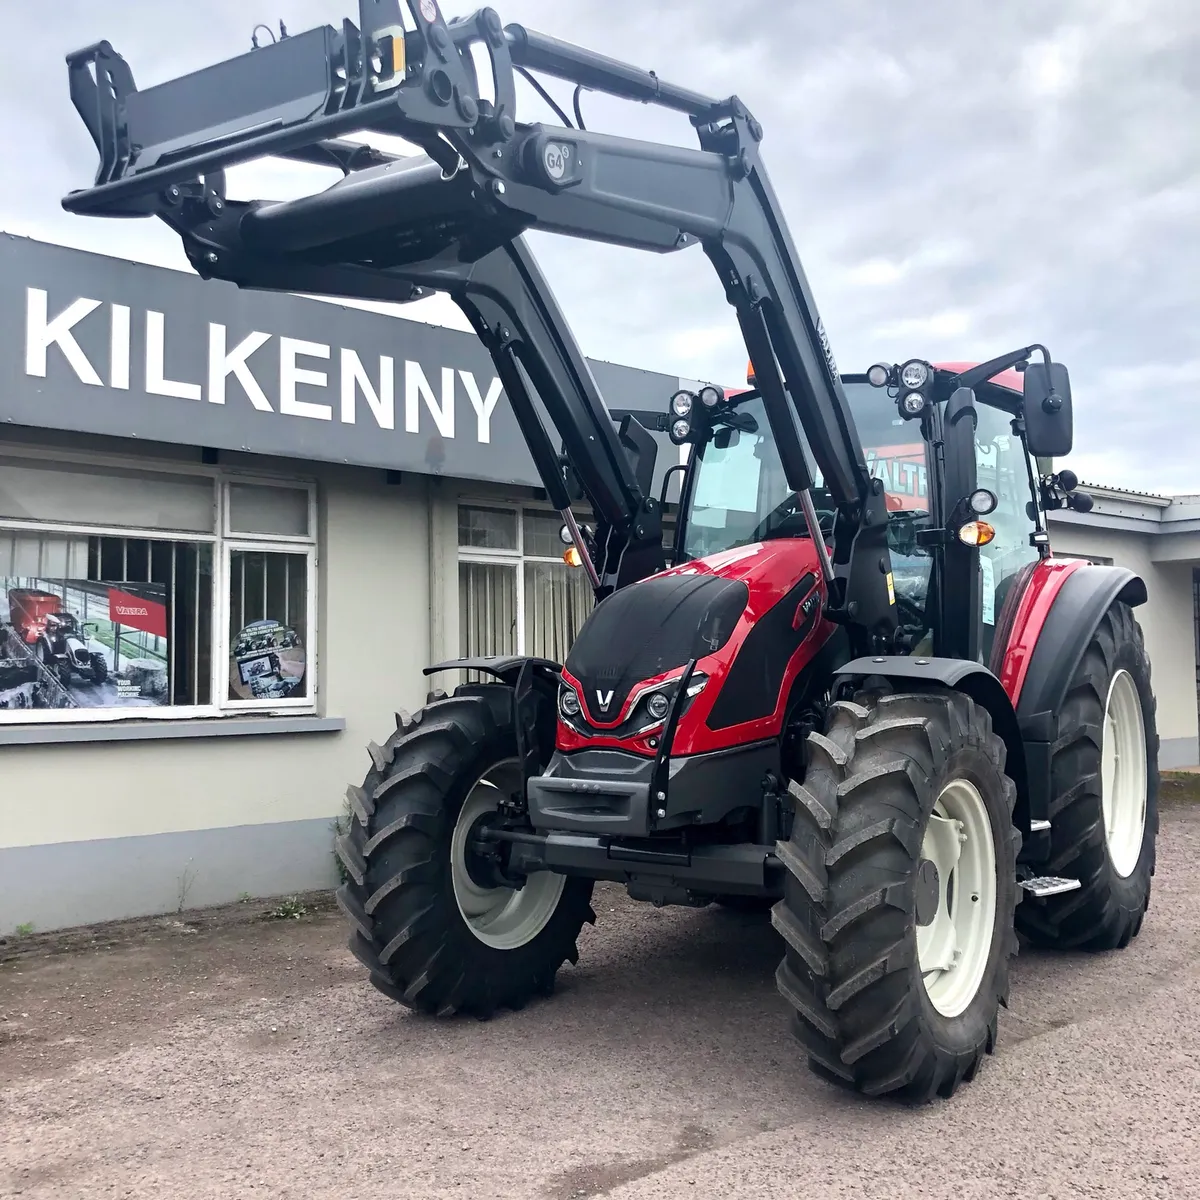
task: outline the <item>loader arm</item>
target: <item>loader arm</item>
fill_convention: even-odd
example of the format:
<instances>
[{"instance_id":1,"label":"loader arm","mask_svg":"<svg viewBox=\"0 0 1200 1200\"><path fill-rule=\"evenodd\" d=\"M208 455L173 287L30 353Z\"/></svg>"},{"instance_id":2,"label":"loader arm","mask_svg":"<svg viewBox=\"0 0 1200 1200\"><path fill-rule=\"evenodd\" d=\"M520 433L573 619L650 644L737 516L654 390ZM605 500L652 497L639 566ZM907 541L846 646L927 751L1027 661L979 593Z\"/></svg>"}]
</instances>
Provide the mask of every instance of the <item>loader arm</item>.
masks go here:
<instances>
[{"instance_id":1,"label":"loader arm","mask_svg":"<svg viewBox=\"0 0 1200 1200\"><path fill-rule=\"evenodd\" d=\"M736 97L718 100L663 82L656 75L516 26L504 27L490 8L447 24L433 0L407 0L407 29L397 0L360 0L359 25L323 26L139 93L125 62L104 42L68 57L73 99L101 153L95 185L63 199L68 211L112 216L159 215L179 232L197 272L254 287L406 300L423 288L444 289L463 307L497 366L548 492L557 504L565 498L534 397L544 403L584 489L615 540L599 549L608 586L653 570L658 506L641 491L580 351L520 235L531 228L663 253L699 243L716 269L742 329L788 483L811 515L812 455L838 511L831 559L813 515L809 524L827 582L829 615L846 624L860 652L887 648L896 627L882 483L871 477L820 316L760 156L761 127ZM699 150L516 120L516 70L544 72L588 88L685 112L699 135ZM223 168L267 155L331 161L349 173L322 193L286 202L225 202ZM359 166L359 153L336 139L364 129L400 136L423 148L427 157ZM492 88L481 88L472 49L487 53Z\"/></svg>"}]
</instances>

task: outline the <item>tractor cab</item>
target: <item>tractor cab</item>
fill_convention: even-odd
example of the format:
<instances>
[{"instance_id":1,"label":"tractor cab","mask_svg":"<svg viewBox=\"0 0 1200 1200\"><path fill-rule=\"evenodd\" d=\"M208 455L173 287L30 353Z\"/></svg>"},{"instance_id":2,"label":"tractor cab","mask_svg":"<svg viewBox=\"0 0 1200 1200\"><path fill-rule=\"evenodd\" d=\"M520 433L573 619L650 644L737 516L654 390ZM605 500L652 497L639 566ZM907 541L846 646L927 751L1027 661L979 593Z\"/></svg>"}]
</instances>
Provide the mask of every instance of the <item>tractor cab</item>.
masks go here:
<instances>
[{"instance_id":1,"label":"tractor cab","mask_svg":"<svg viewBox=\"0 0 1200 1200\"><path fill-rule=\"evenodd\" d=\"M892 368L880 384L865 374L841 375L841 384L861 438L868 471L885 487L889 546L898 619L898 648L913 654L951 654L948 637L972 644L974 660L989 661L998 617L1016 574L1049 553L1048 536L1040 517L1041 498L1036 464L1026 445L1022 376L1011 370L974 388L973 418L948 432L945 413L958 376L970 363L928 367L927 403L916 416L904 412ZM791 538L810 543L812 536L800 494L789 486L752 367L748 375L750 390L726 394L714 387L672 396L668 416L672 441L692 446L680 495L680 508L671 560L676 566L751 545ZM963 510L953 537L977 550L977 587L954 589L939 551L947 544L936 533L961 499L975 493L982 512ZM818 470L813 470L812 508L824 540L832 540L837 507ZM811 567L812 552L800 550L796 562L796 577ZM953 460L946 452L948 436L956 448Z\"/></svg>"},{"instance_id":2,"label":"tractor cab","mask_svg":"<svg viewBox=\"0 0 1200 1200\"><path fill-rule=\"evenodd\" d=\"M47 615L45 627L47 637L56 645L64 645L69 637L78 640L85 637L84 631L75 615L69 612L59 611Z\"/></svg>"}]
</instances>

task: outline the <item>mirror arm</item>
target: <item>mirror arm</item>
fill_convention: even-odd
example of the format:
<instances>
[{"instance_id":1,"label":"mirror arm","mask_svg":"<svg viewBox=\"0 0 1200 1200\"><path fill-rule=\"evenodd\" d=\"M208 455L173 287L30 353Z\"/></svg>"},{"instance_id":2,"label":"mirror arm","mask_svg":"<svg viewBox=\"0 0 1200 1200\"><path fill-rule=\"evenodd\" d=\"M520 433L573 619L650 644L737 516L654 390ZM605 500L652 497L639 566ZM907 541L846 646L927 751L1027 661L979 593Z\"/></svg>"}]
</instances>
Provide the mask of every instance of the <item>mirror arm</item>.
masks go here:
<instances>
[{"instance_id":1,"label":"mirror arm","mask_svg":"<svg viewBox=\"0 0 1200 1200\"><path fill-rule=\"evenodd\" d=\"M1041 351L1048 372L1051 360L1048 350L1040 344L1032 344L1021 349L993 359L963 371L951 381L955 387L968 387L973 389L1005 370L1013 368L1020 369L1020 364L1025 363L1036 352Z\"/></svg>"},{"instance_id":2,"label":"mirror arm","mask_svg":"<svg viewBox=\"0 0 1200 1200\"><path fill-rule=\"evenodd\" d=\"M1012 432L1020 441L1027 470L1028 482L1032 499L1030 503L1030 516L1034 523L1035 529L1030 542L1038 548L1041 557L1048 557L1050 553L1047 530L1042 518L1042 514L1045 497L1033 468L1033 462L1027 443L1024 417L1015 417L1011 424Z\"/></svg>"}]
</instances>

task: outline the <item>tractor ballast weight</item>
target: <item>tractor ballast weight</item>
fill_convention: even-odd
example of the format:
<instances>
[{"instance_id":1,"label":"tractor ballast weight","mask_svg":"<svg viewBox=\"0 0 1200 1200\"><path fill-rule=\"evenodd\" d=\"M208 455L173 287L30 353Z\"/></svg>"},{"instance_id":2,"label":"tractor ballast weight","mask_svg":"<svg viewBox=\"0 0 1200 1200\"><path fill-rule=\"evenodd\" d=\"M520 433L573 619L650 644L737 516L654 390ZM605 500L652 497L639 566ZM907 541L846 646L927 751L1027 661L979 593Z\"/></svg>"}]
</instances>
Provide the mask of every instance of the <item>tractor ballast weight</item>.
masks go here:
<instances>
[{"instance_id":1,"label":"tractor ballast weight","mask_svg":"<svg viewBox=\"0 0 1200 1200\"><path fill-rule=\"evenodd\" d=\"M502 21L490 8L447 22L433 0L361 0L358 25L323 26L139 93L125 61L103 42L67 57L72 97L101 154L95 184L62 202L78 214L159 217L177 231L196 272L244 287L405 302L441 289L459 304L492 357L550 502L559 511L598 601L562 665L535 657L463 658L426 671L474 670L486 681L437 692L370 751L371 771L347 792L351 824L336 846L349 880L338 892L356 954L381 992L420 1012L488 1014L548 991L588 920L594 881L615 880L650 902L770 908L785 953L776 978L812 1067L826 1078L869 1094L950 1095L993 1049L1018 929L1043 945L1106 948L1127 944L1146 913L1157 825L1157 741L1148 662L1131 608L1145 601L1145 584L1130 572L1052 558L1043 511L1091 504L1069 472L1037 476L1033 462L1071 449L1071 394L1066 370L1035 344L980 364L876 364L865 376L841 375L759 151L763 129L738 98L711 99L651 73ZM522 235L531 228L667 254L699 245L715 267L755 368L750 390L678 392L661 415L611 412ZM700 141L697 150L518 120L515 77L532 72L687 114ZM227 199L224 168L267 155L339 166L345 177L319 194L279 203ZM650 428L690 446L672 549L664 549ZM402 136L425 152L409 159L344 138L362 130ZM491 88L480 87L474 50L491 65Z\"/></svg>"}]
</instances>

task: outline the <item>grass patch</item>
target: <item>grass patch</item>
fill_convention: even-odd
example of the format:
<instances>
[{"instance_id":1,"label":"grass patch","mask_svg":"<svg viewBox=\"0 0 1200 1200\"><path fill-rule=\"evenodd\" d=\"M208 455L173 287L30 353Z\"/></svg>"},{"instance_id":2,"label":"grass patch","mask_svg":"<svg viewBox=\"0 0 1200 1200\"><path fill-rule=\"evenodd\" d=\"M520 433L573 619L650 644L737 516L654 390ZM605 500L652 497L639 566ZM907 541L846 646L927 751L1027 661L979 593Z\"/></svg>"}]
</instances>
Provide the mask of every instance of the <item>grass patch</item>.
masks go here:
<instances>
[{"instance_id":1,"label":"grass patch","mask_svg":"<svg viewBox=\"0 0 1200 1200\"><path fill-rule=\"evenodd\" d=\"M307 915L308 910L304 903L296 896L291 896L283 900L273 908L267 910L265 914L266 918L274 920L299 919Z\"/></svg>"},{"instance_id":2,"label":"grass patch","mask_svg":"<svg viewBox=\"0 0 1200 1200\"><path fill-rule=\"evenodd\" d=\"M342 812L332 820L329 827L332 836L330 850L340 883L345 884L350 881L349 873L336 851L336 841L340 837L349 833L353 816L347 792L347 797L343 800Z\"/></svg>"}]
</instances>

